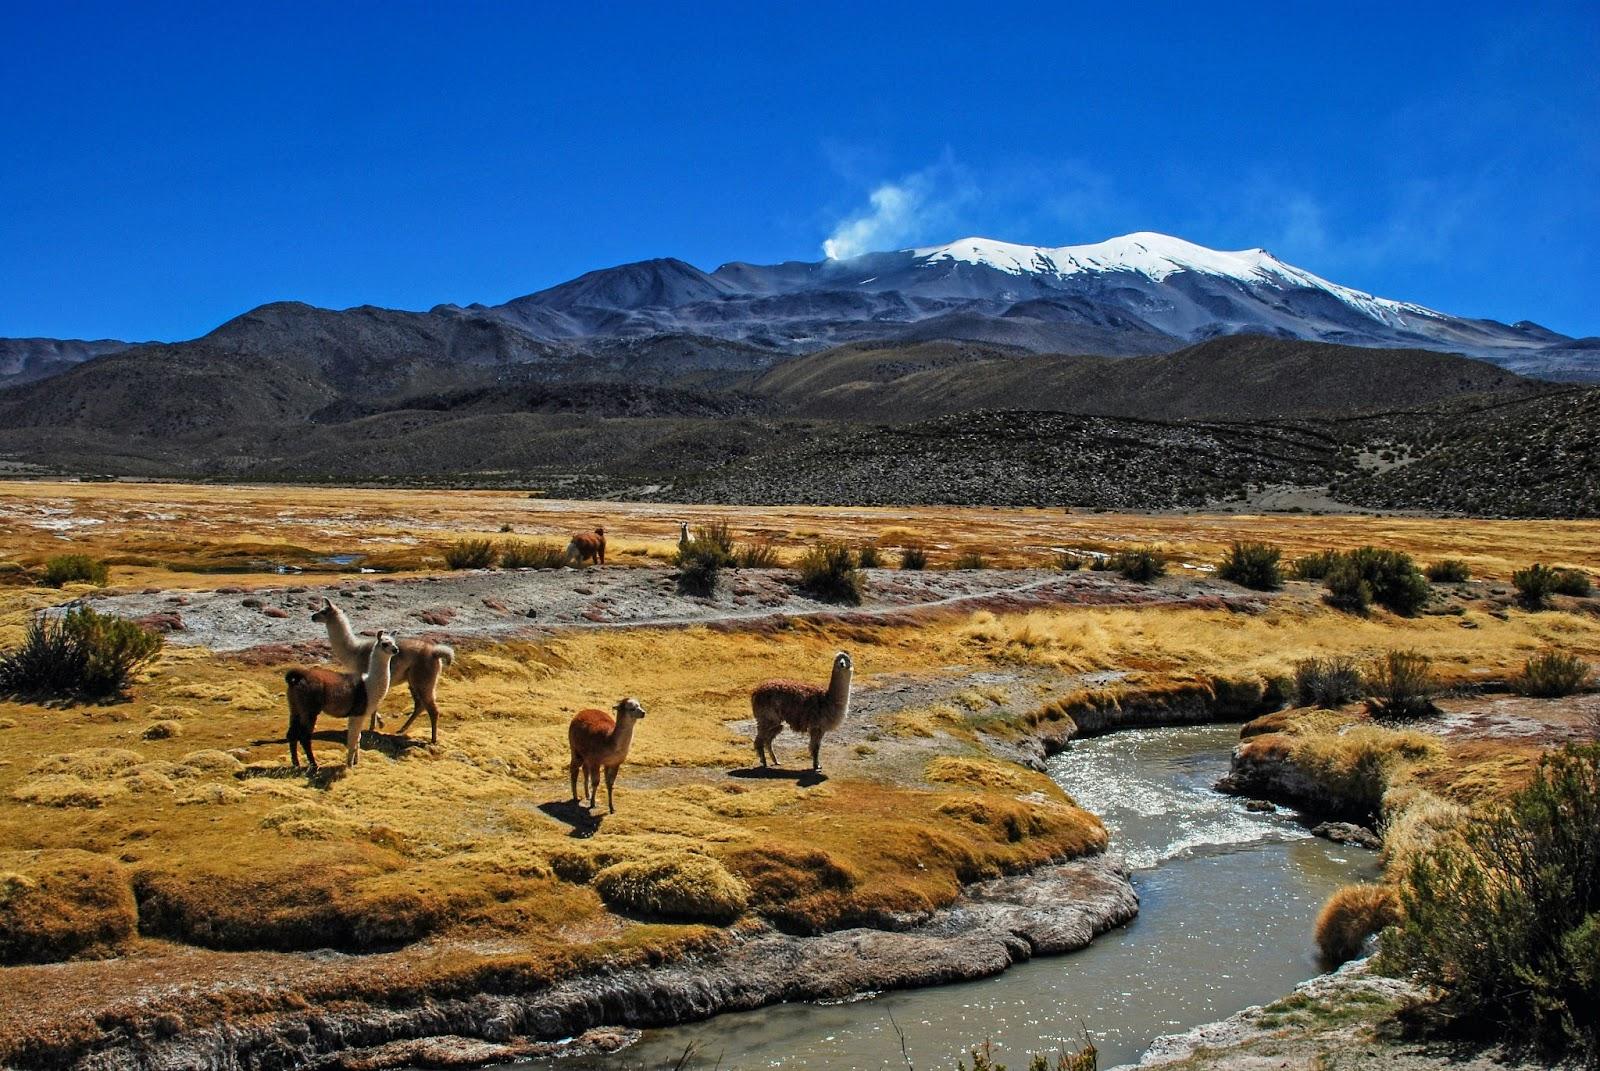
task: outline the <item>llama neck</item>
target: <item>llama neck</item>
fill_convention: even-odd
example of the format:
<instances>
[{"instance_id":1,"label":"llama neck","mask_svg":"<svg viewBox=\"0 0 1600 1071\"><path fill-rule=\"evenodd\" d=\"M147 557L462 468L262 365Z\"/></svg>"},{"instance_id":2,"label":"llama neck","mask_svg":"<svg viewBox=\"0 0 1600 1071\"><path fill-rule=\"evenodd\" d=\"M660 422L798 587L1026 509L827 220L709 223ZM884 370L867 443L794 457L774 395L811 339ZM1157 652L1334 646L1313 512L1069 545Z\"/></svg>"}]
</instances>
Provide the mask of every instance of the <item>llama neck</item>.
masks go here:
<instances>
[{"instance_id":1,"label":"llama neck","mask_svg":"<svg viewBox=\"0 0 1600 1071\"><path fill-rule=\"evenodd\" d=\"M623 715L618 717L615 727L610 735L609 742L609 750L616 752L626 750L631 744L631 739L638 719L631 716Z\"/></svg>"},{"instance_id":2,"label":"llama neck","mask_svg":"<svg viewBox=\"0 0 1600 1071\"><path fill-rule=\"evenodd\" d=\"M841 666L836 666L833 671L828 688L828 699L830 707L836 709L842 716L848 712L852 683L852 671L848 668Z\"/></svg>"},{"instance_id":3,"label":"llama neck","mask_svg":"<svg viewBox=\"0 0 1600 1071\"><path fill-rule=\"evenodd\" d=\"M375 644L369 660L367 671L363 678L366 686L367 708L366 713L370 714L380 705L389 688L392 653Z\"/></svg>"},{"instance_id":4,"label":"llama neck","mask_svg":"<svg viewBox=\"0 0 1600 1071\"><path fill-rule=\"evenodd\" d=\"M357 641L347 618L342 610L335 607L326 624L330 644L336 656L347 655L357 649Z\"/></svg>"}]
</instances>

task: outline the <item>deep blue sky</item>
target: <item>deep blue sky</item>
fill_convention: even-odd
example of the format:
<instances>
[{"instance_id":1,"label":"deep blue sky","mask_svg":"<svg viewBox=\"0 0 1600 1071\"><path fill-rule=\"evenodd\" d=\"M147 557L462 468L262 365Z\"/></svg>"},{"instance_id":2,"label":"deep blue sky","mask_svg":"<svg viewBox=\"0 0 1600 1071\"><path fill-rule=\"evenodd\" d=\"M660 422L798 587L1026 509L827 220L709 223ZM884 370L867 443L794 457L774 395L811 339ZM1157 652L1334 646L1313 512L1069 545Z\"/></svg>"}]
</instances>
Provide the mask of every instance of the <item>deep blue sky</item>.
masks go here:
<instances>
[{"instance_id":1,"label":"deep blue sky","mask_svg":"<svg viewBox=\"0 0 1600 1071\"><path fill-rule=\"evenodd\" d=\"M188 338L269 299L424 308L440 302L499 302L601 266L666 254L709 268L728 260L820 259L823 240L870 209L875 189L902 210L854 232L881 248L932 243L970 234L1048 245L1095 241L1132 230L1160 230L1223 249L1259 246L1339 282L1461 314L1535 320L1571 334L1600 334L1600 7L1591 0L1513 13L1511 5L1043 5L1025 14L1008 5L725 4L550 4L0 4L0 336Z\"/></svg>"}]
</instances>

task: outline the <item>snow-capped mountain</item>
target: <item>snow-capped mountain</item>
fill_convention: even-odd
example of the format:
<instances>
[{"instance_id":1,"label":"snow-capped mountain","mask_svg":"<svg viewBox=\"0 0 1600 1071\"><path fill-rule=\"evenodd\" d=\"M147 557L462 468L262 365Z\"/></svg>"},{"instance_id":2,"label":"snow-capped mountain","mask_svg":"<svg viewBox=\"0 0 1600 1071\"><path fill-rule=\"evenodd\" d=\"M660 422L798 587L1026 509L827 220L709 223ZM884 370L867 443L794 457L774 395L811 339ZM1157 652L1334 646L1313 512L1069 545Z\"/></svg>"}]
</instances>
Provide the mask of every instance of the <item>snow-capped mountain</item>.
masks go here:
<instances>
[{"instance_id":1,"label":"snow-capped mountain","mask_svg":"<svg viewBox=\"0 0 1600 1071\"><path fill-rule=\"evenodd\" d=\"M1367 346L1406 346L1465 353L1533 374L1600 375L1600 350L1537 326L1459 317L1346 287L1284 262L1262 248L1222 252L1157 233L1138 232L1094 244L1053 248L1021 245L974 237L934 246L819 261L761 265L729 263L707 273L676 259L654 260L596 272L486 311L548 340L685 332L798 352L852 340L945 337L1011 344L1037 352L1128 354L1158 352L1219 335L1248 333Z\"/></svg>"}]
</instances>

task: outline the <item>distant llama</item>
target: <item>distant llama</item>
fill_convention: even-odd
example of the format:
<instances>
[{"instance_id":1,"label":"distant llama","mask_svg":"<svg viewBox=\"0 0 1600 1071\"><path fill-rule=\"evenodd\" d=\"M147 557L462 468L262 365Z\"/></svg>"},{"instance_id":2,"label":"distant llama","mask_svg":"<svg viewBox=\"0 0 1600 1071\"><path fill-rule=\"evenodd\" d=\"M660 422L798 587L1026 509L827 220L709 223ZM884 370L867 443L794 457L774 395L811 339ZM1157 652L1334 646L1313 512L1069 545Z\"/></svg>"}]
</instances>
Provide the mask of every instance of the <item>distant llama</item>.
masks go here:
<instances>
[{"instance_id":1,"label":"distant llama","mask_svg":"<svg viewBox=\"0 0 1600 1071\"><path fill-rule=\"evenodd\" d=\"M688 522L680 522L680 532L678 542L679 549L687 548L691 542Z\"/></svg>"},{"instance_id":2,"label":"distant llama","mask_svg":"<svg viewBox=\"0 0 1600 1071\"><path fill-rule=\"evenodd\" d=\"M606 541L604 527L596 527L592 533L580 533L573 536L567 547L567 557L577 563L592 561L599 565L605 565Z\"/></svg>"},{"instance_id":3,"label":"distant llama","mask_svg":"<svg viewBox=\"0 0 1600 1071\"><path fill-rule=\"evenodd\" d=\"M430 721L430 741L437 744L439 712L436 697L436 687L443 668L453 664L455 652L449 645L412 638L399 640L400 649L392 670L393 682L407 682L413 702L413 711L397 732L404 736L419 714L426 708ZM357 672L365 665L375 642L374 638L356 636L343 610L326 598L323 606L311 615L311 620L325 625L334 660L348 671ZM383 724L381 715L376 715L375 726L381 728Z\"/></svg>"},{"instance_id":4,"label":"distant llama","mask_svg":"<svg viewBox=\"0 0 1600 1071\"><path fill-rule=\"evenodd\" d=\"M401 650L393 635L381 633L372 643L366 671L362 673L342 673L322 668L290 668L285 674L289 712L287 739L293 768L299 768L297 745L303 746L311 771L318 767L312 748L312 737L319 715L347 719L347 767L358 764L361 732L373 717L390 686L392 662Z\"/></svg>"},{"instance_id":5,"label":"distant llama","mask_svg":"<svg viewBox=\"0 0 1600 1071\"><path fill-rule=\"evenodd\" d=\"M850 654L841 651L835 655L830 681L826 688L812 684L789 680L769 680L758 685L751 693L751 703L756 723L755 746L761 766L767 767L769 755L774 766L779 764L771 743L785 725L798 733L809 735L812 770L820 773L820 748L824 734L837 728L848 715L853 677L853 664Z\"/></svg>"},{"instance_id":6,"label":"distant llama","mask_svg":"<svg viewBox=\"0 0 1600 1071\"><path fill-rule=\"evenodd\" d=\"M617 702L615 709L615 718L600 710L591 708L579 711L569 724L570 768L572 799L573 803L579 802L578 777L581 768L584 776L584 786L588 799L587 806L593 810L602 768L604 773L609 813L614 813L613 788L618 771L628 754L634 729L646 712L637 699L629 697Z\"/></svg>"}]
</instances>

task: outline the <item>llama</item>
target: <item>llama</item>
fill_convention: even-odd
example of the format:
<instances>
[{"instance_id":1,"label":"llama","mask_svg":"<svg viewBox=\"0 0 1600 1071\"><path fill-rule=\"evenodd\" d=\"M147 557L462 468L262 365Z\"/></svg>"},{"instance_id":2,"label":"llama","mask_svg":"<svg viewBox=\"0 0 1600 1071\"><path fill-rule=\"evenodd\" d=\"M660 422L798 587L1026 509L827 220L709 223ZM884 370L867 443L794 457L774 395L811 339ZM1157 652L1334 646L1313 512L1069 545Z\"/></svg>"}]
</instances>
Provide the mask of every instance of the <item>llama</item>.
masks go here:
<instances>
[{"instance_id":1,"label":"llama","mask_svg":"<svg viewBox=\"0 0 1600 1071\"><path fill-rule=\"evenodd\" d=\"M680 522L680 533L678 543L680 549L688 547L691 542L688 522Z\"/></svg>"},{"instance_id":2,"label":"llama","mask_svg":"<svg viewBox=\"0 0 1600 1071\"><path fill-rule=\"evenodd\" d=\"M310 769L314 772L318 766L312 749L312 736L319 714L345 718L347 723L347 766L352 767L358 764L360 736L363 728L373 716L388 690L391 679L391 664L401 649L392 635L381 632L371 648L365 673L343 673L321 668L292 668L285 673L290 718L287 736L293 768L299 768L297 744L303 746Z\"/></svg>"},{"instance_id":3,"label":"llama","mask_svg":"<svg viewBox=\"0 0 1600 1071\"><path fill-rule=\"evenodd\" d=\"M439 713L436 698L436 686L443 667L452 665L455 653L450 646L407 637L399 642L399 653L392 665L392 681L406 681L413 701L413 710L397 733L405 735L422 710L426 709L430 719L430 742L436 744ZM348 672L358 672L365 666L375 643L373 638L355 636L345 612L327 598L323 606L310 615L312 620L325 625L334 660ZM380 729L383 724L381 714L375 714L375 725Z\"/></svg>"},{"instance_id":4,"label":"llama","mask_svg":"<svg viewBox=\"0 0 1600 1071\"><path fill-rule=\"evenodd\" d=\"M602 767L604 771L609 813L614 813L613 787L619 768L626 758L637 721L645 716L645 710L637 699L629 697L617 702L615 709L615 718L598 709L585 709L578 712L569 723L570 767L572 802L579 802L578 775L581 767L588 799L588 808L593 809Z\"/></svg>"},{"instance_id":5,"label":"llama","mask_svg":"<svg viewBox=\"0 0 1600 1071\"><path fill-rule=\"evenodd\" d=\"M596 527L592 533L580 533L573 536L567 547L567 556L573 561L579 563L591 560L603 566L605 562L606 541L604 527Z\"/></svg>"},{"instance_id":6,"label":"llama","mask_svg":"<svg viewBox=\"0 0 1600 1071\"><path fill-rule=\"evenodd\" d=\"M797 732L809 734L812 770L820 773L820 747L824 734L837 728L848 714L851 694L853 665L850 654L841 651L835 655L830 681L826 689L813 684L789 680L769 680L758 685L751 693L751 703L756 723L755 746L761 766L766 768L769 754L774 766L779 764L771 743L785 725Z\"/></svg>"}]
</instances>

